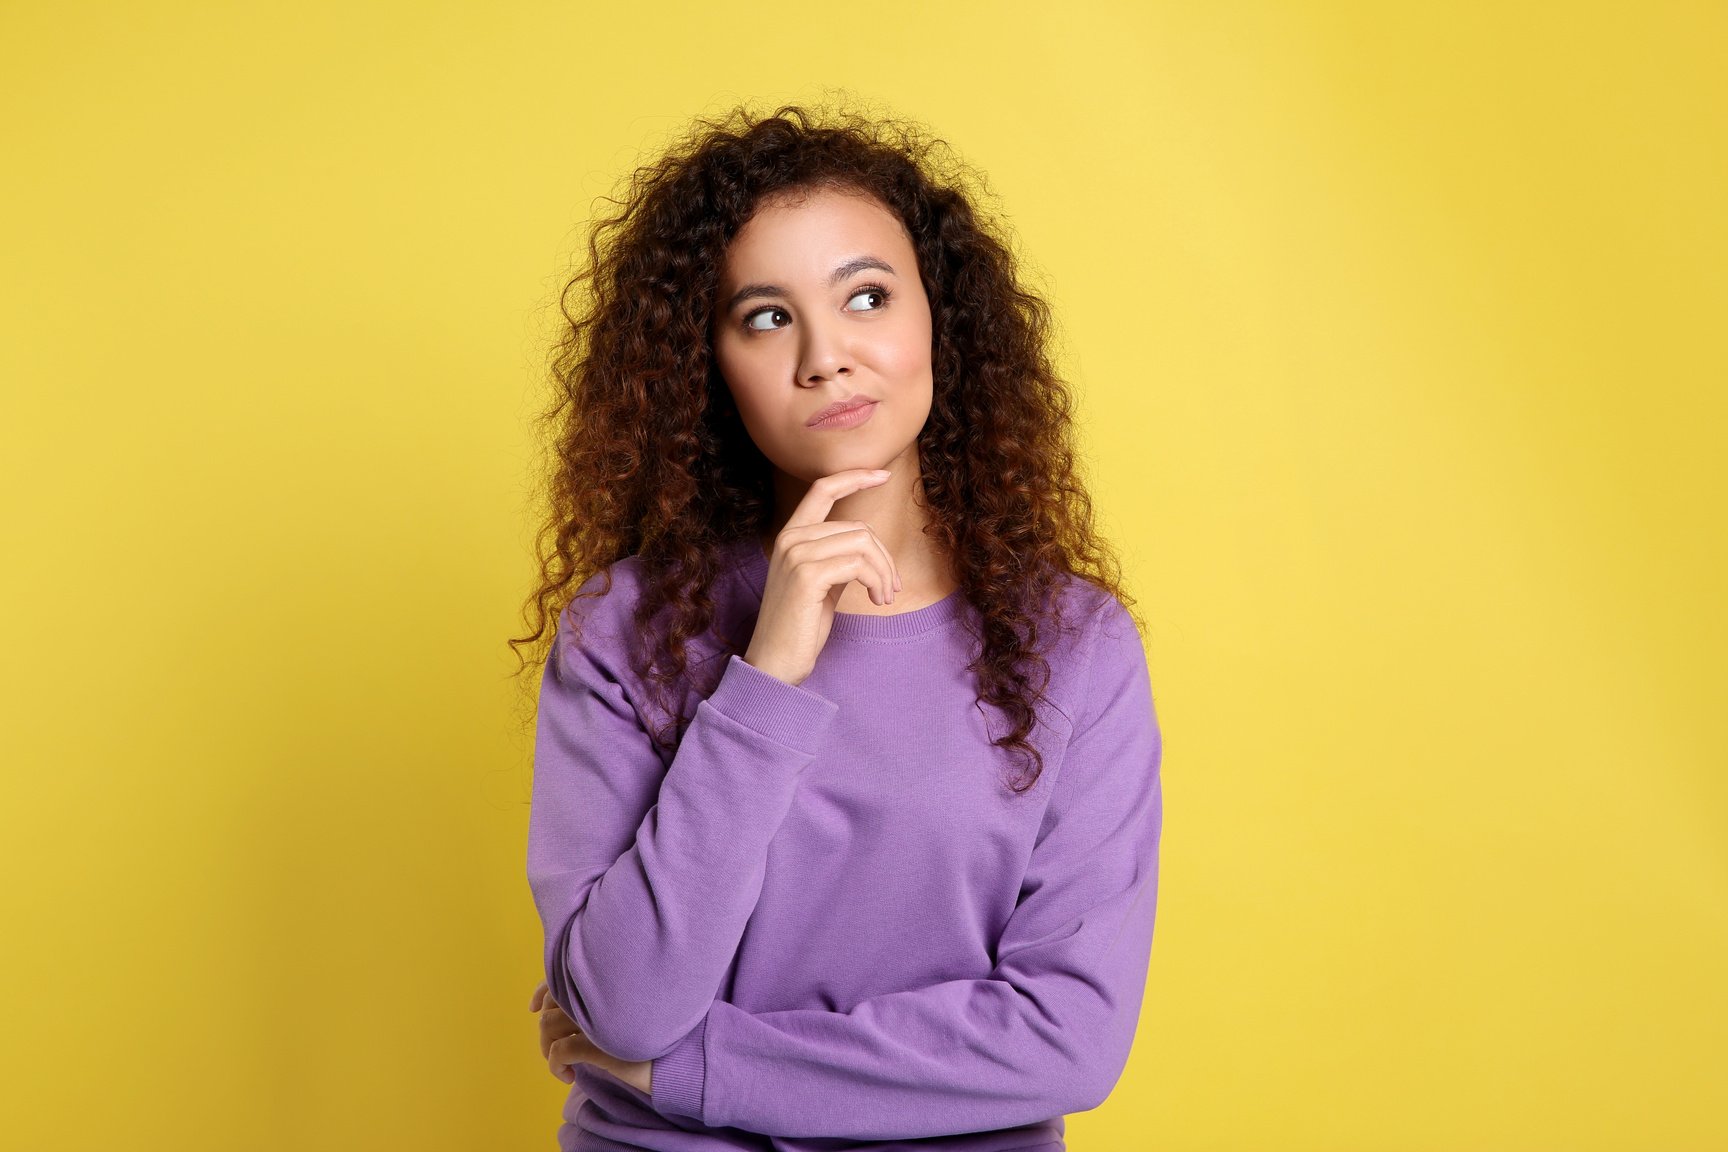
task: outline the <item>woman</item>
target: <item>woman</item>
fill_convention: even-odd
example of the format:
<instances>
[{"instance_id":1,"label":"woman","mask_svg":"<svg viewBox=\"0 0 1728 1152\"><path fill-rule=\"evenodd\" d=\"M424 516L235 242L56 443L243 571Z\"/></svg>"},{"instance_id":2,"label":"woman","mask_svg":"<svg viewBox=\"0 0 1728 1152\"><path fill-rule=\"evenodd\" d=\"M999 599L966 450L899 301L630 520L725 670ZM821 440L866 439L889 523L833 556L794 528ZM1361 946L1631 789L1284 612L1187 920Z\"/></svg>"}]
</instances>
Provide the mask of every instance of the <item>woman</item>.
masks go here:
<instances>
[{"instance_id":1,"label":"woman","mask_svg":"<svg viewBox=\"0 0 1728 1152\"><path fill-rule=\"evenodd\" d=\"M916 1138L926 1149L1061 1150L1065 1114L1102 1103L1124 1068L1138 1019L1153 932L1162 819L1161 744L1141 641L1073 464L1067 392L1047 359L1048 306L1017 283L1011 247L976 210L963 172L913 126L789 107L702 122L659 163L638 171L618 216L601 222L590 245L590 308L572 320L555 362L554 456L536 635L544 644L527 865L545 934L545 984L534 993L543 1054L572 1088L558 1136L563 1149L882 1148Z\"/></svg>"}]
</instances>

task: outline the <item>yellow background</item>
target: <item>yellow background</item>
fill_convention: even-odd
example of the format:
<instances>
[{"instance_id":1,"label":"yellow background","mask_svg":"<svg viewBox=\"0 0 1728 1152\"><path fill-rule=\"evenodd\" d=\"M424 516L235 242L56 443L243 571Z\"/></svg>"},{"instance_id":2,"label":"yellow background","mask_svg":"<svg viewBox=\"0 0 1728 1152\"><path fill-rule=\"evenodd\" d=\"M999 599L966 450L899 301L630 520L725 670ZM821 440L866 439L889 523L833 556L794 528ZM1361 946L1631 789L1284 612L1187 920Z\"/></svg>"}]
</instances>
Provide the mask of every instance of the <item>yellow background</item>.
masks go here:
<instances>
[{"instance_id":1,"label":"yellow background","mask_svg":"<svg viewBox=\"0 0 1728 1152\"><path fill-rule=\"evenodd\" d=\"M1139 598L1167 748L1162 904L1146 1005L1131 1065L1104 1107L1069 1120L1071 1149L1707 1149L1728 1145L1728 991L1728 753L1723 500L1727 9L1707 3L898 4L10 4L0 9L6 787L0 809L5 1145L19 1149L551 1149L564 1089L540 1061L528 1006L541 940L523 869L531 741L508 647L530 579L529 432L561 284L597 198L697 113L843 93L925 121L986 173L1063 325L1061 360L1078 389L1096 495Z\"/></svg>"}]
</instances>

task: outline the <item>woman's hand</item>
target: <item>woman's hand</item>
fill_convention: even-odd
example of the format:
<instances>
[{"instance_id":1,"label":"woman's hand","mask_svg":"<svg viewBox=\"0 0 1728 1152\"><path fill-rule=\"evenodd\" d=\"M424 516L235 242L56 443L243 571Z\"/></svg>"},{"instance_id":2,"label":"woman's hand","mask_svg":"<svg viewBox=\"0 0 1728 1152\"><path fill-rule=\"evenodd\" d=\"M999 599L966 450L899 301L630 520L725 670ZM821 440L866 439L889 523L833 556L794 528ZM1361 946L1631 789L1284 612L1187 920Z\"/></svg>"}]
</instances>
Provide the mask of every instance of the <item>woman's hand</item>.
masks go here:
<instances>
[{"instance_id":1,"label":"woman's hand","mask_svg":"<svg viewBox=\"0 0 1728 1152\"><path fill-rule=\"evenodd\" d=\"M597 1048L549 995L547 984L543 981L536 986L529 1010L540 1013L539 1034L541 1050L555 1076L565 1083L574 1083L573 1064L585 1063L597 1066L644 1093L651 1095L652 1061L628 1062L617 1059Z\"/></svg>"},{"instance_id":2,"label":"woman's hand","mask_svg":"<svg viewBox=\"0 0 1728 1152\"><path fill-rule=\"evenodd\" d=\"M836 501L857 491L883 483L890 475L886 470L850 469L815 479L774 542L762 603L749 647L742 658L751 665L796 686L809 675L829 635L836 605L847 584L856 580L867 588L874 604L890 604L901 584L894 561L872 529L861 521L826 519Z\"/></svg>"}]
</instances>

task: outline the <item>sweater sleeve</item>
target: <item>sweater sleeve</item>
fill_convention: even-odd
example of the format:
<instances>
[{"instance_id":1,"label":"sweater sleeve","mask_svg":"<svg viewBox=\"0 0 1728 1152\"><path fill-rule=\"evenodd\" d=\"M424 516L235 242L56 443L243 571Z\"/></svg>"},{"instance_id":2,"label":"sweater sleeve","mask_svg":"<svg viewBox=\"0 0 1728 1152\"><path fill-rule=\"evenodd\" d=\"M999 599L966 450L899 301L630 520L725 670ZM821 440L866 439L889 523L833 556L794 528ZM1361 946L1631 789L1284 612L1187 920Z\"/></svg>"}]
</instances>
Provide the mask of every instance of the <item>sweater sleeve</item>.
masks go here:
<instances>
[{"instance_id":1,"label":"sweater sleeve","mask_svg":"<svg viewBox=\"0 0 1728 1152\"><path fill-rule=\"evenodd\" d=\"M731 653L715 691L698 704L670 766L663 762L626 691L624 655L614 608L610 633L597 612L574 643L560 622L540 686L527 852L527 879L544 928L544 965L550 996L600 1049L623 1060L647 1060L667 1052L705 1016L722 983L762 889L769 845L789 809L801 770L812 761L839 706L832 700L763 672Z\"/></svg>"},{"instance_id":2,"label":"sweater sleeve","mask_svg":"<svg viewBox=\"0 0 1728 1152\"><path fill-rule=\"evenodd\" d=\"M1014 1127L1093 1108L1106 1100L1126 1065L1144 994L1154 925L1162 819L1161 742L1141 640L1125 608L1112 596L1100 613L1082 708L1046 809L1018 900L998 944L995 967L983 978L954 980L865 999L845 1011L794 1009L752 1014L718 999L678 1046L654 1061L650 1095L657 1111L779 1136L895 1140Z\"/></svg>"}]
</instances>

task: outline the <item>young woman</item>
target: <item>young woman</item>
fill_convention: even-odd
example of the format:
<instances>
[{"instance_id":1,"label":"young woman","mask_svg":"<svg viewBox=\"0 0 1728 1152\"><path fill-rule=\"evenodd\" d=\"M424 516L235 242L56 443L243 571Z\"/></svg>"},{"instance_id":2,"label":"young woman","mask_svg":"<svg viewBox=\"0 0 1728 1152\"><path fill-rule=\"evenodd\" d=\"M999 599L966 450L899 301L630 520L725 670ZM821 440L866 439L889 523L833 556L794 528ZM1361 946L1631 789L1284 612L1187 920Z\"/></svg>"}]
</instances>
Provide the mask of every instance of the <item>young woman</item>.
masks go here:
<instances>
[{"instance_id":1,"label":"young woman","mask_svg":"<svg viewBox=\"0 0 1728 1152\"><path fill-rule=\"evenodd\" d=\"M986 1152L1063 1148L1064 1114L1102 1103L1124 1069L1139 1016L1153 932L1162 823L1161 744L1140 636L1074 466L1067 392L1047 358L1048 306L1018 283L1010 244L975 207L977 181L914 126L789 106L704 122L658 163L638 170L618 215L600 223L589 246L588 303L559 344L550 500L536 610L541 680L526 872L545 931L545 983L533 993L543 1055L572 1088L558 1135L563 1149L900 1148Z\"/></svg>"}]
</instances>

